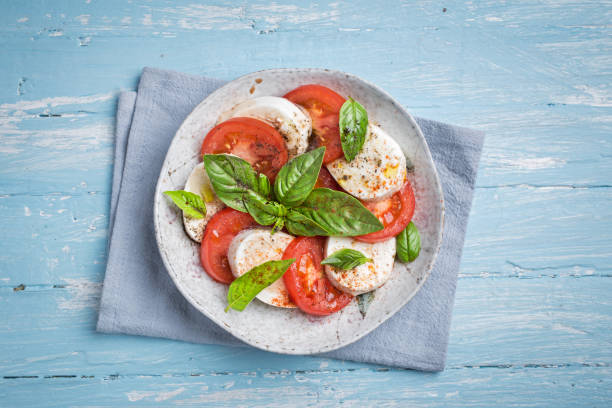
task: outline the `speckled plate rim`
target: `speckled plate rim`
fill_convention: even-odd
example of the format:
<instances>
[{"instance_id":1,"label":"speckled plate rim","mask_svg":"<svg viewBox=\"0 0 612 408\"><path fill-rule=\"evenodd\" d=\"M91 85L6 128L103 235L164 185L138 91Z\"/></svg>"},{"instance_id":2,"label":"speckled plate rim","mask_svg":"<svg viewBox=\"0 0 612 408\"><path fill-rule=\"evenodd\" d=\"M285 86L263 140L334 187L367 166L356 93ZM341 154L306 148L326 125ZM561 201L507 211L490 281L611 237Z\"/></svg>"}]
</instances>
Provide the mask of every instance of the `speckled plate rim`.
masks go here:
<instances>
[{"instance_id":1,"label":"speckled plate rim","mask_svg":"<svg viewBox=\"0 0 612 408\"><path fill-rule=\"evenodd\" d=\"M431 261L427 264L423 277L412 292L403 302L399 302L390 312L384 315L371 328L364 330L346 341L328 345L314 349L302 350L297 350L286 348L273 349L269 347L263 347L247 337L239 335L231 330L227 330L222 319L218 319L204 308L179 283L178 276L168 258L160 243L161 239L161 233L159 223L159 205L162 200L154 199L154 227L157 246L164 265L179 292L188 300L190 304L220 327L245 343L256 348L281 354L294 355L308 355L329 352L348 345L366 336L395 314L410 301L420 290L429 277L434 266L442 243L445 218L445 201L438 173L427 142L419 126L411 114L387 92L376 85L353 74L337 70L322 68L275 68L256 71L240 76L218 88L201 101L183 121L179 127L168 148L156 186L155 197L161 197L162 177L169 164L168 159L170 152L178 141L177 136L185 124L191 117L209 99L222 92L235 81L244 81L250 79L255 79L262 74L272 74L276 72L295 71L301 71L305 73L323 73L342 75L353 80L361 82L377 91L409 119L418 137L425 147L425 153L428 159L433 165L433 174L436 192L440 198L440 219L435 248L433 252Z\"/></svg>"}]
</instances>

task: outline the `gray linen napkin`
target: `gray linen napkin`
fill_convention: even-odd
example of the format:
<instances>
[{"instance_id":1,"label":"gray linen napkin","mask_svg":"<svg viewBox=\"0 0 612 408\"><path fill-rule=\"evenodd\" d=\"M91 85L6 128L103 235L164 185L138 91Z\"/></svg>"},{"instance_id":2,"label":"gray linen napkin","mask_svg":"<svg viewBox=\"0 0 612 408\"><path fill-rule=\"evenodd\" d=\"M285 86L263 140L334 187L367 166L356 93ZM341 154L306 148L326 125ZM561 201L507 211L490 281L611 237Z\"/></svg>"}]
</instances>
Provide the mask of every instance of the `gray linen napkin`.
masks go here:
<instances>
[{"instance_id":1,"label":"gray linen napkin","mask_svg":"<svg viewBox=\"0 0 612 408\"><path fill-rule=\"evenodd\" d=\"M165 270L156 246L153 224L153 196L158 176L167 150L176 131L184 119L202 99L225 82L220 80L149 68L144 68L137 91L120 94L117 111L115 158L111 202L109 254L97 328L101 332L161 337L199 343L247 346L201 314L182 297ZM433 271L423 287L404 308L374 331L355 343L324 355L328 357L429 371L439 371L444 369L450 324L457 277L479 160L484 139L484 133L423 119L417 119L429 145L443 185L446 211L444 240Z\"/></svg>"}]
</instances>

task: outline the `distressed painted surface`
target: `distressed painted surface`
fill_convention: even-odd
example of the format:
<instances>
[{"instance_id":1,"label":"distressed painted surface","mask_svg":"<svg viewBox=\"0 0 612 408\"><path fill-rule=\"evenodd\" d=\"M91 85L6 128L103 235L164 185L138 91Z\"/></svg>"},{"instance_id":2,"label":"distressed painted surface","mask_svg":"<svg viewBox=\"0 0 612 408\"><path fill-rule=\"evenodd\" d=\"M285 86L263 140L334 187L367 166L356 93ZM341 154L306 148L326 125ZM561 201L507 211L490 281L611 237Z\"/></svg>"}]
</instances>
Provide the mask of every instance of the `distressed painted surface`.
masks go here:
<instances>
[{"instance_id":1,"label":"distressed painted surface","mask_svg":"<svg viewBox=\"0 0 612 408\"><path fill-rule=\"evenodd\" d=\"M365 1L306 2L218 1L205 4L168 1L134 2L85 0L44 2L0 2L0 255L0 406L49 406L280 405L326 406L331 404L401 406L411 402L427 406L611 406L612 324L612 164L612 6L607 2L529 1L516 4L493 2L387 2L384 6ZM93 329L104 270L112 157L115 96L120 89L135 89L140 68L147 65L230 79L257 69L291 66L321 66L353 72L384 87L416 115L482 129L488 132L460 275L446 372L432 375L325 359L274 355L255 350L196 345L157 339L99 335Z\"/></svg>"}]
</instances>

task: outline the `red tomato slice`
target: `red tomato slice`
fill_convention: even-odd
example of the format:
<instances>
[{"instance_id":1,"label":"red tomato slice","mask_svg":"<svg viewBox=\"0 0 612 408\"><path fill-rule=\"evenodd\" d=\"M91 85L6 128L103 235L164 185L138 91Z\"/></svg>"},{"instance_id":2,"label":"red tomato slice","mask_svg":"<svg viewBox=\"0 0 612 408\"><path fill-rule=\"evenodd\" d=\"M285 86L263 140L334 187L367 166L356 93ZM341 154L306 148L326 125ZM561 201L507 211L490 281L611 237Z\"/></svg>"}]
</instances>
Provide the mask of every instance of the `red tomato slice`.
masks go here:
<instances>
[{"instance_id":1,"label":"red tomato slice","mask_svg":"<svg viewBox=\"0 0 612 408\"><path fill-rule=\"evenodd\" d=\"M231 153L249 162L256 171L264 174L273 180L280 169L288 160L288 152L284 140L278 131L266 123L256 119L243 117L230 119L215 126L205 137L201 149L201 154L210 154Z\"/></svg>"},{"instance_id":2,"label":"red tomato slice","mask_svg":"<svg viewBox=\"0 0 612 408\"><path fill-rule=\"evenodd\" d=\"M324 266L320 264L323 259L323 246L326 238L320 237L298 237L289 244L283 255L283 259L297 259L282 276L292 301L305 313L322 316L331 314L343 308L352 300L352 296L340 291L333 286L324 273Z\"/></svg>"},{"instance_id":3,"label":"red tomato slice","mask_svg":"<svg viewBox=\"0 0 612 408\"><path fill-rule=\"evenodd\" d=\"M225 208L217 213L208 221L201 244L200 253L201 264L210 277L219 282L224 283L230 283L235 279L229 266L227 255L228 249L233 238L242 230L259 225L255 221L249 214L240 212L230 208Z\"/></svg>"},{"instance_id":4,"label":"red tomato slice","mask_svg":"<svg viewBox=\"0 0 612 408\"><path fill-rule=\"evenodd\" d=\"M320 170L318 178L315 184L314 188L327 188L339 191L345 191L341 187L336 181L326 168L322 167Z\"/></svg>"},{"instance_id":5,"label":"red tomato slice","mask_svg":"<svg viewBox=\"0 0 612 408\"><path fill-rule=\"evenodd\" d=\"M339 128L339 113L340 109L345 102L345 98L328 88L320 85L305 85L297 88L286 94L284 97L306 109L311 116L315 147L325 146L326 150L323 162L325 164L329 163L343 156Z\"/></svg>"},{"instance_id":6,"label":"red tomato slice","mask_svg":"<svg viewBox=\"0 0 612 408\"><path fill-rule=\"evenodd\" d=\"M415 206L415 200L413 191L410 182L406 181L399 192L390 197L381 200L366 202L361 202L385 225L383 230L360 236L354 237L355 239L363 242L372 243L384 241L399 234L408 225L412 218Z\"/></svg>"}]
</instances>

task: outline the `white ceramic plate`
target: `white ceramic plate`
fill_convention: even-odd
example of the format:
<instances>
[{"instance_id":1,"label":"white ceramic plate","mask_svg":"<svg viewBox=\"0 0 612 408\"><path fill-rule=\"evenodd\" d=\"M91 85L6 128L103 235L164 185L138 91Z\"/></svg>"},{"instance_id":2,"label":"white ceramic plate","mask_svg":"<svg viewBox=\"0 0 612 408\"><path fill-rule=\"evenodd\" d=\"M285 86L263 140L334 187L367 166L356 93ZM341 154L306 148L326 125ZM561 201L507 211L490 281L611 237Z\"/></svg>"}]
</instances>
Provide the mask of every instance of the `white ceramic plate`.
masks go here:
<instances>
[{"instance_id":1,"label":"white ceramic plate","mask_svg":"<svg viewBox=\"0 0 612 408\"><path fill-rule=\"evenodd\" d=\"M154 219L157 241L164 264L177 287L193 306L236 337L253 346L274 352L290 354L309 354L330 351L354 342L376 328L408 302L421 287L429 274L441 243L444 211L441 187L427 144L416 122L390 95L374 85L355 76L341 72L321 69L274 69L252 73L239 78L218 89L198 105L186 119L174 137L163 165L156 189ZM420 231L422 243L421 253L415 262L408 265L396 262L391 278L382 288L378 289L365 317L361 316L355 300L339 312L325 317L310 316L297 309L283 309L272 307L255 300L242 312L232 310L225 314L227 286L213 281L200 266L199 245L191 241L184 231L180 211L162 195L162 191L182 189L191 170L201 160L199 152L203 138L214 125L219 115L237 103L249 98L268 95L280 96L303 84L322 84L345 96L352 96L366 108L371 122L377 123L399 142L416 170L410 176L416 196L416 211L413 219Z\"/></svg>"}]
</instances>

